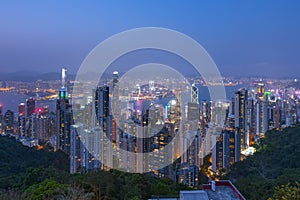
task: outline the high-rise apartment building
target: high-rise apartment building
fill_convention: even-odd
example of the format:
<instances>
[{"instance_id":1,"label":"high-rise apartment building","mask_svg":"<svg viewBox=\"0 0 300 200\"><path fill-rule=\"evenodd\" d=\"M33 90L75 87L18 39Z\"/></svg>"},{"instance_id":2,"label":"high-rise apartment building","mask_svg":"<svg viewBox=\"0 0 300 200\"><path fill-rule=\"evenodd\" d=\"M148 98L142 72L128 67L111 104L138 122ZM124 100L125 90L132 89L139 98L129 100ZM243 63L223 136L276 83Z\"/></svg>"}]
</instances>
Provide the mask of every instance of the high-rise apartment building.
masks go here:
<instances>
[{"instance_id":1,"label":"high-rise apartment building","mask_svg":"<svg viewBox=\"0 0 300 200\"><path fill-rule=\"evenodd\" d=\"M4 118L4 129L6 134L10 134L14 133L14 115L13 111L9 110L8 109L5 113Z\"/></svg>"}]
</instances>

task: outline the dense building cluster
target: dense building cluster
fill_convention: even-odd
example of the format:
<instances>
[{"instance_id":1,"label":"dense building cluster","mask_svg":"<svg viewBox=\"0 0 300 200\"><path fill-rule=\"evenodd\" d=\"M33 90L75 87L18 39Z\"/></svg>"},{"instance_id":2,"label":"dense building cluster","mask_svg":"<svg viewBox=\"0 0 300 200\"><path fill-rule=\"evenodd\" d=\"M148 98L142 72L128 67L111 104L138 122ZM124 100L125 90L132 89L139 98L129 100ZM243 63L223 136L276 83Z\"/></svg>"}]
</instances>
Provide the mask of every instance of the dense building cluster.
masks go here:
<instances>
[{"instance_id":1,"label":"dense building cluster","mask_svg":"<svg viewBox=\"0 0 300 200\"><path fill-rule=\"evenodd\" d=\"M265 82L261 80L252 82L247 88L238 89L231 100L222 99L214 102L209 100L199 100L202 94L198 87L199 81L194 80L189 88L168 88L151 80L146 85L138 85L133 91L125 91L120 89L118 72L114 72L110 80L91 91L92 96L82 95L86 99L85 104L76 104L76 97L72 97L68 92L66 77L66 69L63 67L61 86L57 96L55 112L49 110L49 106L37 107L35 98L29 98L23 103L19 103L17 117L10 109L4 113L1 105L0 110L0 134L13 135L26 146L35 146L48 143L56 150L60 150L66 153L70 159L70 173L86 173L92 170L107 170L114 168L129 172L147 172L157 177L167 177L178 183L182 183L191 187L198 187L199 171L205 157L210 155L212 163L210 174L219 174L221 170L227 170L232 164L241 160L255 151L253 147L256 141L263 137L266 131L276 129L293 126L298 123L300 114L299 92L294 85L280 87L276 85L266 87ZM183 102L183 96L188 93L189 99Z\"/></svg>"}]
</instances>

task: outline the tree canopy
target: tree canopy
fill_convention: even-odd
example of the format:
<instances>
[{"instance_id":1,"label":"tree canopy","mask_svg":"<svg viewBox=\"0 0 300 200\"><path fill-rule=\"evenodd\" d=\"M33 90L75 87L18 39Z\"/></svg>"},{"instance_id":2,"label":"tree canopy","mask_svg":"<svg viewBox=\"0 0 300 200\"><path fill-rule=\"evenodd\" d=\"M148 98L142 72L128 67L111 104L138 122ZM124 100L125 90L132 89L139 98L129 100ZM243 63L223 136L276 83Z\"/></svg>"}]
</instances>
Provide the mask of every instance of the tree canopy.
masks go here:
<instances>
[{"instance_id":1,"label":"tree canopy","mask_svg":"<svg viewBox=\"0 0 300 200\"><path fill-rule=\"evenodd\" d=\"M229 173L224 178L228 178L233 181L238 188L245 197L250 200L253 199L265 199L272 198L279 187L284 186L295 187L300 181L300 126L293 128L287 128L281 131L273 130L266 133L264 138L260 140L259 144L257 146L257 152L252 156L248 157L244 160L237 163L232 166Z\"/></svg>"}]
</instances>

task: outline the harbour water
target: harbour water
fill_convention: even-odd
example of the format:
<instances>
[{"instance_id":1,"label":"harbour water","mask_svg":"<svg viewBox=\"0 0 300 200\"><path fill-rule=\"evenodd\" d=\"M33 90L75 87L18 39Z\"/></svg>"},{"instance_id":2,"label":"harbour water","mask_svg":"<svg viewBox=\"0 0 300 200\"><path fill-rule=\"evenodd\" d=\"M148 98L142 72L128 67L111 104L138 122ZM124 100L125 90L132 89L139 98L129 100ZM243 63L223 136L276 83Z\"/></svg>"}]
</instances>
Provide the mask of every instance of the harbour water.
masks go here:
<instances>
[{"instance_id":1,"label":"harbour water","mask_svg":"<svg viewBox=\"0 0 300 200\"><path fill-rule=\"evenodd\" d=\"M18 111L18 105L21 103L25 103L26 105L26 99L30 98L30 96L20 94L15 92L10 91L8 92L0 92L0 105L2 105L2 112L4 113L8 110L14 111L15 115ZM49 106L49 111L55 111L55 100L44 100L42 101L36 101L36 105L37 109L38 107ZM33 98L35 98L34 96Z\"/></svg>"},{"instance_id":2,"label":"harbour water","mask_svg":"<svg viewBox=\"0 0 300 200\"><path fill-rule=\"evenodd\" d=\"M3 108L3 112L4 114L7 110L11 110L15 113L19 112L18 111L18 105L21 103L26 103L26 99L30 98L28 97L30 96L19 94L19 93L8 91L10 92L0 92L0 106L1 104ZM203 101L204 100L209 101L210 99L208 88L205 86L198 85L199 95L199 102ZM36 107L50 106L49 107L49 111L55 111L55 100L44 100L42 101L37 101L36 103ZM244 87L241 85L237 85L239 86L226 86L225 88L227 99L230 100L234 97L234 94L238 89ZM189 94L187 94L187 97L189 97Z\"/></svg>"},{"instance_id":3,"label":"harbour water","mask_svg":"<svg viewBox=\"0 0 300 200\"><path fill-rule=\"evenodd\" d=\"M198 91L198 96L199 102L204 101L210 101L210 95L207 86L197 85ZM226 98L228 100L230 100L235 97L234 96L235 92L236 92L241 88L246 87L243 85L238 85L236 86L225 86Z\"/></svg>"}]
</instances>

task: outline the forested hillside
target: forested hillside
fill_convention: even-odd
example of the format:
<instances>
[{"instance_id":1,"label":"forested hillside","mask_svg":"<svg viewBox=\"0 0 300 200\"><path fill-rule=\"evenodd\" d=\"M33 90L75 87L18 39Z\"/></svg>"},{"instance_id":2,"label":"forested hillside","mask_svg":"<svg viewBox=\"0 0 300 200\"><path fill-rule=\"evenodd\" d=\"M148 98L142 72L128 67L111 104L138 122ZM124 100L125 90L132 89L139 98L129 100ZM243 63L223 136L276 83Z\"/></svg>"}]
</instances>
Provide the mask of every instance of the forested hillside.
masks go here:
<instances>
[{"instance_id":1,"label":"forested hillside","mask_svg":"<svg viewBox=\"0 0 300 200\"><path fill-rule=\"evenodd\" d=\"M230 172L225 178L231 179L245 197L250 200L261 200L270 198L277 199L283 199L278 197L278 195L292 195L291 193L298 193L298 197L294 198L291 196L285 199L295 199L300 198L299 190L300 190L298 183L300 183L300 126L285 129L282 131L270 131L265 134L265 138L261 140L258 146L257 152L253 155L244 160L233 165Z\"/></svg>"},{"instance_id":2,"label":"forested hillside","mask_svg":"<svg viewBox=\"0 0 300 200\"><path fill-rule=\"evenodd\" d=\"M69 175L69 162L67 156L61 152L54 152L46 149L42 150L26 147L12 138L4 137L0 137L0 199L6 200L9 199L67 199L127 199L147 199L154 195L158 195L179 196L180 189L189 189L182 185L178 185L167 179L160 179L141 174L130 174L117 171L104 172L100 171L81 175L81 174Z\"/></svg>"}]
</instances>

